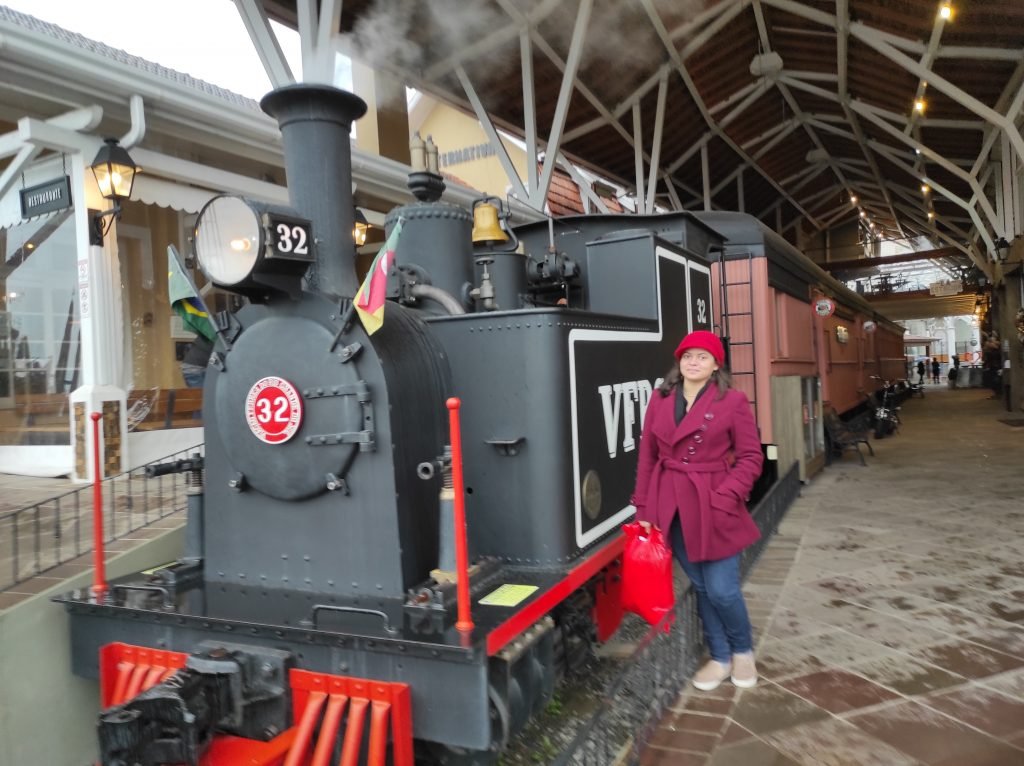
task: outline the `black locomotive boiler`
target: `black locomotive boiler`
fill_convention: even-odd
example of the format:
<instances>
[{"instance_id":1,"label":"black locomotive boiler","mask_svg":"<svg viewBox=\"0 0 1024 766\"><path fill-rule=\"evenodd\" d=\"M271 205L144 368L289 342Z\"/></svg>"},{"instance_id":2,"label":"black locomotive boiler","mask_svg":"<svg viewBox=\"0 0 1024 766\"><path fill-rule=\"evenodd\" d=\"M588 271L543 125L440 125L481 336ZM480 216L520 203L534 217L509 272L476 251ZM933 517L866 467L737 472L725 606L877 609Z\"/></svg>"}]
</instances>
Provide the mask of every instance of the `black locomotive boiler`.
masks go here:
<instances>
[{"instance_id":1,"label":"black locomotive boiler","mask_svg":"<svg viewBox=\"0 0 1024 766\"><path fill-rule=\"evenodd\" d=\"M212 282L249 298L241 311L216 317L220 339L211 359L204 392L205 457L163 470L187 470L193 482L184 556L171 565L114 581L103 599L76 591L61 598L71 616L74 672L101 680L100 758L104 764L243 763L318 764L342 754L342 763L412 763L413 749L446 762L487 763L550 697L559 676L615 631L621 618L616 572L622 544L618 528L629 516L637 441L645 408L680 336L712 326L709 252L722 246L722 237L688 213L632 219L594 218L522 225L509 242L497 221L473 243L473 215L440 199L443 183L429 168L410 176L417 201L391 212L388 225L402 225L382 329L369 336L352 310L358 283L354 264L350 126L366 109L358 97L332 88L302 85L276 90L261 102L282 130L291 206L282 210L232 196L213 199L196 222L196 257ZM457 630L446 398L460 397L468 538L473 631Z\"/></svg>"}]
</instances>

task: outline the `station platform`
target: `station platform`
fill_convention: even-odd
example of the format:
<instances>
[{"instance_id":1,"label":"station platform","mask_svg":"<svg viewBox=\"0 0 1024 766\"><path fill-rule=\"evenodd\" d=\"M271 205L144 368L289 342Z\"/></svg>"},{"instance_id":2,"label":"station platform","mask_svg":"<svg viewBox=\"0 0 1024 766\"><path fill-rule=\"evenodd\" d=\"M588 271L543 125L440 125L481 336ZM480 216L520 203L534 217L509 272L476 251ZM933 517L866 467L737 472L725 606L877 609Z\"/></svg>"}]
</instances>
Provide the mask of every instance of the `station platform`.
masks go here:
<instances>
[{"instance_id":1,"label":"station platform","mask_svg":"<svg viewBox=\"0 0 1024 766\"><path fill-rule=\"evenodd\" d=\"M685 691L661 722L640 761L643 766L758 766L1010 766L1024 763L1024 473L1024 414L1012 414L985 389L950 390L944 385L927 385L925 398L905 401L900 434L873 443L875 455L864 468L850 451L805 485L744 587L754 626L761 680L755 689L740 691L727 682L713 692Z\"/></svg>"},{"instance_id":2,"label":"station platform","mask_svg":"<svg viewBox=\"0 0 1024 766\"><path fill-rule=\"evenodd\" d=\"M727 682L714 692L685 691L662 720L640 760L642 766L908 766L1008 766L1024 763L1024 547L1024 414L1012 415L984 389L948 390L945 385L927 385L925 398L905 401L900 434L873 442L875 453L864 468L849 451L805 485L744 586L755 630L761 682L752 690L738 691ZM0 495L13 506L39 502L73 486L69 481L0 476ZM0 592L0 613L61 582L59 577L90 568L85 558ZM183 514L176 513L124 538L109 551L112 556L183 522Z\"/></svg>"}]
</instances>

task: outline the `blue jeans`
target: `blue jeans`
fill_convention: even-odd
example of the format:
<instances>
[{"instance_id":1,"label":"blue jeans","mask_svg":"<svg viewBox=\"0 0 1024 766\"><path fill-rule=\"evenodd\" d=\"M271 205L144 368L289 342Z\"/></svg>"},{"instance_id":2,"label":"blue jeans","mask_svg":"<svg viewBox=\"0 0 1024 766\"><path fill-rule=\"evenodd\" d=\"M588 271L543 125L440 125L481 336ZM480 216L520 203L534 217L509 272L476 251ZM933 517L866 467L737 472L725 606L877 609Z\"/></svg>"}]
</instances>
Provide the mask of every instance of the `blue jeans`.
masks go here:
<instances>
[{"instance_id":1,"label":"blue jeans","mask_svg":"<svg viewBox=\"0 0 1024 766\"><path fill-rule=\"evenodd\" d=\"M752 628L740 586L739 554L723 559L691 563L687 556L680 523L677 516L672 522L669 537L673 552L693 586L697 596L698 610L703 623L705 639L712 659L722 663L730 663L733 654L752 652Z\"/></svg>"}]
</instances>

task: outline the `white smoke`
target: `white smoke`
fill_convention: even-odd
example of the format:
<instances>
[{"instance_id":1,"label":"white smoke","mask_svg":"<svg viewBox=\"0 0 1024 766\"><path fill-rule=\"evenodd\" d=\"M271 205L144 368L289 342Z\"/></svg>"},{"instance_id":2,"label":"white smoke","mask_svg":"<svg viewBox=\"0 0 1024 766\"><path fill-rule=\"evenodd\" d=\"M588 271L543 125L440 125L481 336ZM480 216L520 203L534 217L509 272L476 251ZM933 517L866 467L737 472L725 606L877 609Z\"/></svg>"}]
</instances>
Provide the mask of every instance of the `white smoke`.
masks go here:
<instances>
[{"instance_id":1,"label":"white smoke","mask_svg":"<svg viewBox=\"0 0 1024 766\"><path fill-rule=\"evenodd\" d=\"M377 0L357 21L349 41L353 55L372 68L423 75L433 65L452 58L465 49L516 23L498 4L479 0ZM669 58L639 0L596 0L588 24L578 77L610 108L629 96L632 90ZM535 24L538 32L564 60L568 54L579 4L571 2L552 3L548 0L507 0L507 4L527 16L544 6L554 8ZM520 70L518 35L512 35L506 43L466 60L469 76L486 101L487 87ZM701 12L713 0L653 0L654 7L669 31ZM449 71L441 87L457 87ZM535 56L543 56L535 46Z\"/></svg>"}]
</instances>

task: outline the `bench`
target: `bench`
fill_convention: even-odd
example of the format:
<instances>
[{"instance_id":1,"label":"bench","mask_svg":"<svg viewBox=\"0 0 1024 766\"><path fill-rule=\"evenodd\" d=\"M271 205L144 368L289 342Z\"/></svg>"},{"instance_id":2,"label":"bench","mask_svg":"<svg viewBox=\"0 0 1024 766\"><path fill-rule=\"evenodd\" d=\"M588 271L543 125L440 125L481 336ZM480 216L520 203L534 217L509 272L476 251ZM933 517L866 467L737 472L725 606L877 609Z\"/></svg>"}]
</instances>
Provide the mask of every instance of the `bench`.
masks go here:
<instances>
[{"instance_id":1,"label":"bench","mask_svg":"<svg viewBox=\"0 0 1024 766\"><path fill-rule=\"evenodd\" d=\"M150 390L133 390L128 397L128 408L129 430L147 431L152 430L202 426L200 417L203 401L203 388L182 388L162 389L158 388Z\"/></svg>"},{"instance_id":2,"label":"bench","mask_svg":"<svg viewBox=\"0 0 1024 766\"><path fill-rule=\"evenodd\" d=\"M829 442L833 451L837 451L840 456L845 449L855 449L862 465L866 466L865 458L860 448L860 444L867 446L870 454L874 456L873 449L869 441L870 426L866 418L855 419L848 422L843 422L834 408L826 408L823 422Z\"/></svg>"}]
</instances>

